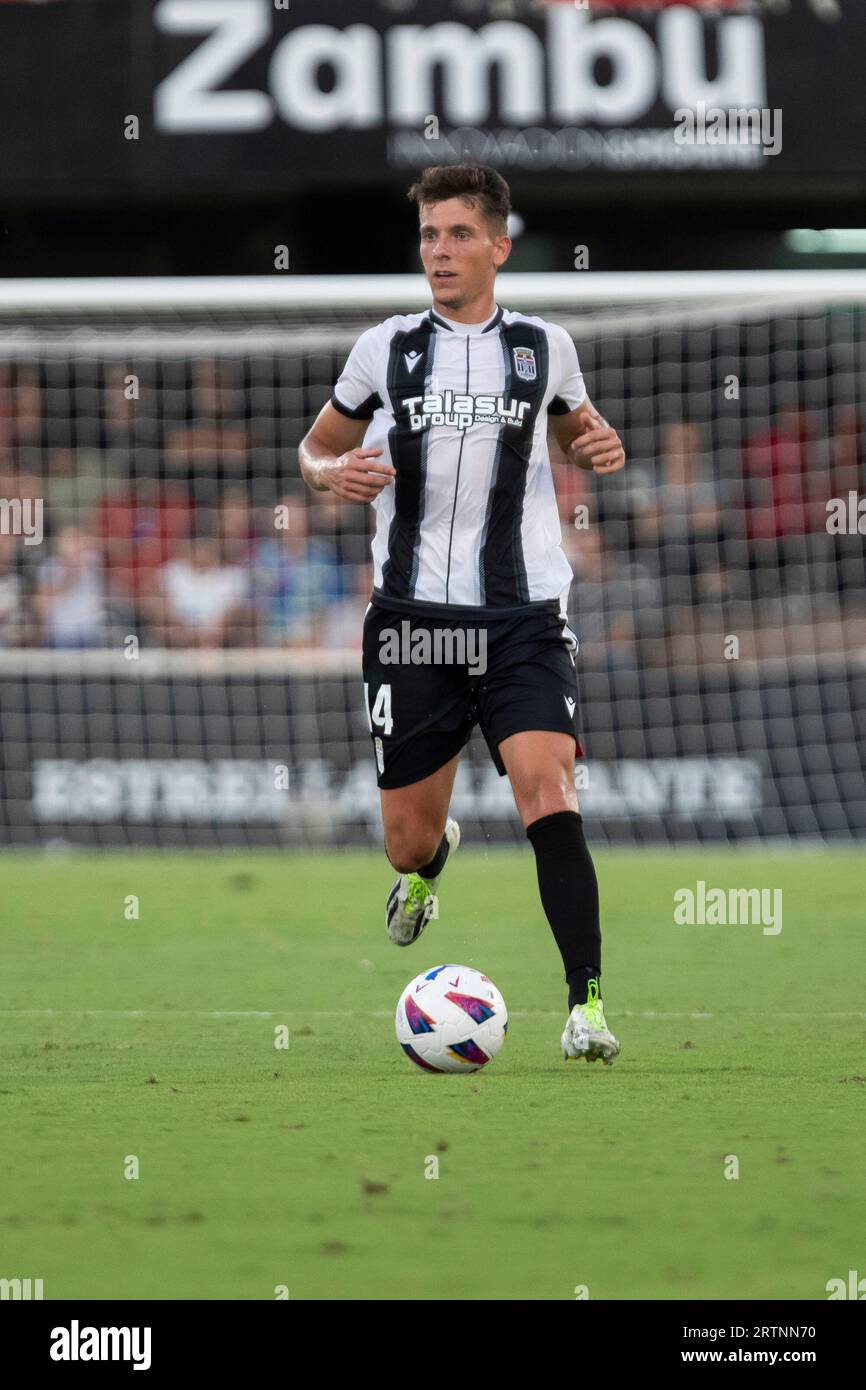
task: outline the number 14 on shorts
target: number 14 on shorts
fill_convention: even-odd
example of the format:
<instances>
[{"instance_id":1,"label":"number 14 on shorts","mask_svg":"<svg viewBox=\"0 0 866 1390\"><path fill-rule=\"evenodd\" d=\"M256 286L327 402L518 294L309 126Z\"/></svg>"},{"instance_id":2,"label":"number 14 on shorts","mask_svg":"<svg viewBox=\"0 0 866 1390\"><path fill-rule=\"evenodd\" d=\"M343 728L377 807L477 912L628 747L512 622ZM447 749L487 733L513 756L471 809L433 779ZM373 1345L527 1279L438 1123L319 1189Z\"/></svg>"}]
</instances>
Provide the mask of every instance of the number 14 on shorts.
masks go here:
<instances>
[{"instance_id":1,"label":"number 14 on shorts","mask_svg":"<svg viewBox=\"0 0 866 1390\"><path fill-rule=\"evenodd\" d=\"M384 684L379 686L372 708L369 699L369 686L366 682L364 686L365 704L370 731L374 733L374 726L381 729L385 736L391 735L393 727L393 721L391 705L391 684Z\"/></svg>"}]
</instances>

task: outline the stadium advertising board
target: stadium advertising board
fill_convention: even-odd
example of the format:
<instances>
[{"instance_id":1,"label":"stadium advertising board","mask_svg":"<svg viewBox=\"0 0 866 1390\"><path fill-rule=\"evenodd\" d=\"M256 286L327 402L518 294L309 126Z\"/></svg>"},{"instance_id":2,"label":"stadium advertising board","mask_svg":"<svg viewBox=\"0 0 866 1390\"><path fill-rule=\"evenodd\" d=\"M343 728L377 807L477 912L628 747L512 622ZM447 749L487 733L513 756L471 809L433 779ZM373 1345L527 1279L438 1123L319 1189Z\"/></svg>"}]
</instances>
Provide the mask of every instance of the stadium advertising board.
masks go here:
<instances>
[{"instance_id":1,"label":"stadium advertising board","mask_svg":"<svg viewBox=\"0 0 866 1390\"><path fill-rule=\"evenodd\" d=\"M32 670L12 657L0 664L0 707L7 742L0 782L1 843L198 846L380 844L381 827L372 757L358 676L134 674L119 657L115 674ZM854 665L813 673L670 673L586 673L581 686L587 759L576 765L576 784L597 843L690 843L795 836L847 839L866 830L860 757L853 726L839 711L862 707L865 674ZM522 835L507 780L498 776L477 733L459 769L452 806L468 842L521 843ZM715 718L721 706L728 712L723 725Z\"/></svg>"},{"instance_id":2,"label":"stadium advertising board","mask_svg":"<svg viewBox=\"0 0 866 1390\"><path fill-rule=\"evenodd\" d=\"M492 163L511 176L740 172L753 183L780 174L861 173L858 71L866 42L866 7L851 0L791 0L790 5L738 0L723 4L531 3L525 0L494 6L479 0L299 0L162 0L136 5L110 0L66 0L33 5L0 4L0 35L7 73L0 96L6 141L0 178L6 186L47 185L177 192L178 184L249 190L404 179L418 165L467 159ZM34 81L28 56L36 45L43 54L44 82Z\"/></svg>"}]
</instances>

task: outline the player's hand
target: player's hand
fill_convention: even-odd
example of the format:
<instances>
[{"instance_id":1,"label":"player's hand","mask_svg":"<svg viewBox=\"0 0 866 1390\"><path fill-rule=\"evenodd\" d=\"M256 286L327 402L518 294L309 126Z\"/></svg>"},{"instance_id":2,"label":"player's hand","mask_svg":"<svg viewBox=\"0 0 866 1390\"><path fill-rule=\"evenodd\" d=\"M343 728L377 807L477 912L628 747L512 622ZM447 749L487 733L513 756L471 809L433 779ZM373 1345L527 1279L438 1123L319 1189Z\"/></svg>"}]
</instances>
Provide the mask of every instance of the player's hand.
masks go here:
<instances>
[{"instance_id":1,"label":"player's hand","mask_svg":"<svg viewBox=\"0 0 866 1390\"><path fill-rule=\"evenodd\" d=\"M328 488L338 496L350 501L370 502L388 485L393 482L397 472L390 464L376 462L385 451L381 448L357 448L346 453L332 463L325 466L321 475Z\"/></svg>"},{"instance_id":2,"label":"player's hand","mask_svg":"<svg viewBox=\"0 0 866 1390\"><path fill-rule=\"evenodd\" d=\"M597 415L587 410L580 413L578 417L582 427L582 433L573 439L566 452L567 460L585 470L605 474L617 471L625 465L625 452L616 430L609 426Z\"/></svg>"}]
</instances>

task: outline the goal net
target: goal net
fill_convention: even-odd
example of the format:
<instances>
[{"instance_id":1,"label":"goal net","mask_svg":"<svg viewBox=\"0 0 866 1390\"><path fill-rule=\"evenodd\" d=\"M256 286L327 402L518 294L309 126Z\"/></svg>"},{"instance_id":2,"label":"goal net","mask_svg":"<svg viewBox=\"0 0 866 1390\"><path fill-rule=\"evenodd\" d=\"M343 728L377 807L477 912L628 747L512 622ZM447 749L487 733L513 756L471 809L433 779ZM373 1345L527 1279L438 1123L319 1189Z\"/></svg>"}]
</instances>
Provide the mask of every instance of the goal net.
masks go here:
<instances>
[{"instance_id":1,"label":"goal net","mask_svg":"<svg viewBox=\"0 0 866 1390\"><path fill-rule=\"evenodd\" d=\"M297 468L297 444L326 399L359 332L390 314L426 307L421 277L4 283L0 296L0 710L4 745L0 834L5 845L363 845L380 841L380 819L360 670L361 623L370 592L370 509L305 492ZM563 324L574 338L592 399L621 433L630 459L626 471L601 479L569 467L549 439L566 552L576 575L568 613L581 644L578 662L586 759L575 768L583 808L596 843L860 837L865 827L866 670L864 416L866 276L856 273L611 275L501 275L498 302ZM464 754L453 805L469 841L507 843L523 838L509 793L476 734Z\"/></svg>"}]
</instances>

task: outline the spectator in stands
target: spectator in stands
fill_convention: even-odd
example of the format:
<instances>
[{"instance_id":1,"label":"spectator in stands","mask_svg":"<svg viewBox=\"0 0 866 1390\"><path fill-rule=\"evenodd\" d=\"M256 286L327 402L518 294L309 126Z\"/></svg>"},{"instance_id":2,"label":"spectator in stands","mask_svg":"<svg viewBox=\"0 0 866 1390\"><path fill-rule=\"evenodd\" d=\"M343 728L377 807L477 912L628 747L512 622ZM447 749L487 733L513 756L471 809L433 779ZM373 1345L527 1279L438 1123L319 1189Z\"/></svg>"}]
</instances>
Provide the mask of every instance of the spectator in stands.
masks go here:
<instances>
[{"instance_id":1,"label":"spectator in stands","mask_svg":"<svg viewBox=\"0 0 866 1390\"><path fill-rule=\"evenodd\" d=\"M142 623L153 609L155 575L170 559L178 542L187 537L191 529L192 509L186 489L176 483L162 483L152 476L129 479L126 486L107 496L97 508L94 516L93 529L102 544L108 588L112 603L128 613L129 621Z\"/></svg>"},{"instance_id":2,"label":"spectator in stands","mask_svg":"<svg viewBox=\"0 0 866 1390\"><path fill-rule=\"evenodd\" d=\"M107 616L102 562L98 547L92 538L77 526L69 525L62 528L55 539L52 553L39 568L33 604L40 627L42 643L49 648L64 649L92 648L104 645L107 637Z\"/></svg>"},{"instance_id":3,"label":"spectator in stands","mask_svg":"<svg viewBox=\"0 0 866 1390\"><path fill-rule=\"evenodd\" d=\"M862 495L866 484L866 471L864 467L864 424L860 409L853 405L840 405L832 414L832 430L830 464L830 497L846 497L850 490Z\"/></svg>"},{"instance_id":4,"label":"spectator in stands","mask_svg":"<svg viewBox=\"0 0 866 1390\"><path fill-rule=\"evenodd\" d=\"M186 542L183 553L170 561L160 570L154 592L153 609L156 635L165 645L179 647L215 648L252 645L255 640L253 613L249 603L249 574L242 566L225 564L221 559L219 538L211 531L201 526L193 539Z\"/></svg>"},{"instance_id":5,"label":"spectator in stands","mask_svg":"<svg viewBox=\"0 0 866 1390\"><path fill-rule=\"evenodd\" d=\"M344 596L330 605L323 616L321 628L321 644L329 650L361 650L364 616L371 597L373 578L372 566L368 562L347 567L344 571L346 583Z\"/></svg>"},{"instance_id":6,"label":"spectator in stands","mask_svg":"<svg viewBox=\"0 0 866 1390\"><path fill-rule=\"evenodd\" d=\"M142 464L141 451L159 449L163 411L167 401L175 399L174 382L163 375L159 392L149 389L147 380L142 381L140 362L106 363L101 378L101 409L95 419L89 420L87 433L105 451L127 456L134 449ZM172 363L171 370L176 370L176 364Z\"/></svg>"},{"instance_id":7,"label":"spectator in stands","mask_svg":"<svg viewBox=\"0 0 866 1390\"><path fill-rule=\"evenodd\" d=\"M320 645L322 641L321 619L342 593L341 575L333 546L323 538L311 536L309 509L301 496L293 493L282 498L275 512L274 538L260 542L256 556L254 585L257 605L263 621L265 640L272 645Z\"/></svg>"},{"instance_id":8,"label":"spectator in stands","mask_svg":"<svg viewBox=\"0 0 866 1390\"><path fill-rule=\"evenodd\" d=\"M655 486L650 485L635 518L636 551L642 564L657 574L663 586L665 606L669 621L676 626L680 609L722 600L731 588L731 577L726 565L728 545L739 533L739 512L734 506L732 492L713 474L711 457L705 448L701 428L694 422L674 421L662 427L659 476Z\"/></svg>"},{"instance_id":9,"label":"spectator in stands","mask_svg":"<svg viewBox=\"0 0 866 1390\"><path fill-rule=\"evenodd\" d=\"M768 427L749 436L743 446L743 473L746 484L747 532L750 541L775 540L788 536L798 536L825 529L831 449L829 430L821 431L812 415L799 404L793 403L782 409Z\"/></svg>"},{"instance_id":10,"label":"spectator in stands","mask_svg":"<svg viewBox=\"0 0 866 1390\"><path fill-rule=\"evenodd\" d=\"M18 364L0 364L0 449L34 446L42 442L43 423L42 390L38 377L32 369Z\"/></svg>"},{"instance_id":11,"label":"spectator in stands","mask_svg":"<svg viewBox=\"0 0 866 1390\"><path fill-rule=\"evenodd\" d=\"M40 536L48 526L49 511L45 503L45 488L43 479L28 471L22 465L22 455L27 452L16 448L0 449L0 498L9 505L4 509L5 527L13 526L15 504L20 504L19 520L23 530L29 534L30 539L13 534L3 538L6 557L3 572L6 578L7 596L13 587L19 592L19 615L15 623L19 633L15 641L6 645L29 645L38 638L32 608L32 596L38 571L46 555L46 548L42 542L32 543L38 527Z\"/></svg>"},{"instance_id":12,"label":"spectator in stands","mask_svg":"<svg viewBox=\"0 0 866 1390\"><path fill-rule=\"evenodd\" d=\"M370 533L374 515L371 508L361 508L336 496L333 492L328 491L311 497L310 520L313 536L324 538L334 553L341 570L347 574L347 581L343 587L348 591L354 590L356 566L365 565L368 560L370 551Z\"/></svg>"},{"instance_id":13,"label":"spectator in stands","mask_svg":"<svg viewBox=\"0 0 866 1390\"><path fill-rule=\"evenodd\" d=\"M847 504L851 492L860 502L866 495L866 467L864 463L864 432L863 417L859 408L851 405L841 405L833 412L829 485L824 503L825 519L828 499L841 499ZM858 618L862 612L862 600L866 584L866 553L860 533L834 537L831 547L822 551L822 564L813 564L810 576L812 585L835 593Z\"/></svg>"},{"instance_id":14,"label":"spectator in stands","mask_svg":"<svg viewBox=\"0 0 866 1390\"><path fill-rule=\"evenodd\" d=\"M601 526L595 524L585 529L563 528L563 546L576 576L570 595L569 622L579 640L581 664L595 668L634 669L637 664L637 642L639 637L651 635L659 628L661 593L658 585L644 569L630 563L626 557L606 550Z\"/></svg>"},{"instance_id":15,"label":"spectator in stands","mask_svg":"<svg viewBox=\"0 0 866 1390\"><path fill-rule=\"evenodd\" d=\"M556 498L559 514L563 527L573 527L578 506L591 506L589 475L586 471L568 462L554 435L549 432L547 441Z\"/></svg>"},{"instance_id":16,"label":"spectator in stands","mask_svg":"<svg viewBox=\"0 0 866 1390\"><path fill-rule=\"evenodd\" d=\"M188 405L184 420L167 421L164 437L164 455L171 472L218 471L236 476L245 474L251 441L247 419L248 397L243 378L243 365L237 361L202 358L193 363L192 387L187 397Z\"/></svg>"},{"instance_id":17,"label":"spectator in stands","mask_svg":"<svg viewBox=\"0 0 866 1390\"><path fill-rule=\"evenodd\" d=\"M237 485L227 489L222 497L216 521L223 563L248 567L252 564L256 549L256 533L253 515L246 489Z\"/></svg>"},{"instance_id":18,"label":"spectator in stands","mask_svg":"<svg viewBox=\"0 0 866 1390\"><path fill-rule=\"evenodd\" d=\"M109 489L118 488L125 479L127 460L122 456L92 447L52 447L44 450L44 469L43 484L45 495L46 510L56 530L63 525L78 525L100 505Z\"/></svg>"},{"instance_id":19,"label":"spectator in stands","mask_svg":"<svg viewBox=\"0 0 866 1390\"><path fill-rule=\"evenodd\" d=\"M14 648L29 644L28 615L25 586L18 561L19 542L17 536L0 532L0 649Z\"/></svg>"},{"instance_id":20,"label":"spectator in stands","mask_svg":"<svg viewBox=\"0 0 866 1390\"><path fill-rule=\"evenodd\" d=\"M862 581L862 571L842 544L827 545L827 501L838 494L835 483L851 477L858 450L858 427L855 413L806 410L795 398L788 401L767 427L750 435L743 444L742 465L754 598L760 602L763 624L773 630L780 621L805 627L821 614L825 618L836 612L840 596L853 578L855 585ZM800 637L789 636L789 644L800 646Z\"/></svg>"},{"instance_id":21,"label":"spectator in stands","mask_svg":"<svg viewBox=\"0 0 866 1390\"><path fill-rule=\"evenodd\" d=\"M702 535L715 535L719 525L719 501L716 481L712 474L709 457L704 448L700 427L693 422L677 421L662 426L658 483L639 517L639 535L644 545L656 545Z\"/></svg>"},{"instance_id":22,"label":"spectator in stands","mask_svg":"<svg viewBox=\"0 0 866 1390\"><path fill-rule=\"evenodd\" d=\"M0 448L0 498L9 499L15 498L35 504L38 499L44 499L44 489L43 480L21 466L20 451Z\"/></svg>"}]
</instances>

